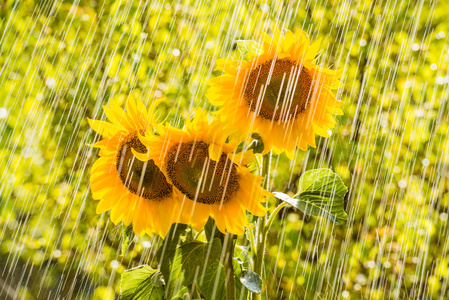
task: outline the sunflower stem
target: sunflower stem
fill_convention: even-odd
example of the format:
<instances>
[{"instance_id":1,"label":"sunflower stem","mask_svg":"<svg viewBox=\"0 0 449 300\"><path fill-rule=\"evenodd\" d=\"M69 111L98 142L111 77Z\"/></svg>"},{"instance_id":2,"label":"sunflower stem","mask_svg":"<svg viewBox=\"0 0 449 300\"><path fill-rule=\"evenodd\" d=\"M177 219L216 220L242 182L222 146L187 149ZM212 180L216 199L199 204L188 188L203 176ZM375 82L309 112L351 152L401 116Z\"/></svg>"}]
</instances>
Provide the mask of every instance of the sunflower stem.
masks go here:
<instances>
[{"instance_id":1,"label":"sunflower stem","mask_svg":"<svg viewBox=\"0 0 449 300\"><path fill-rule=\"evenodd\" d=\"M263 261L265 252L266 240L266 234L265 227L267 222L267 218L266 216L260 217L258 222L257 237L256 259L255 260L254 270L261 278L263 281ZM262 175L264 177L263 186L264 189L268 190L269 184L270 171L271 157L271 152L263 156ZM260 299L260 294L253 293L253 299Z\"/></svg>"},{"instance_id":2,"label":"sunflower stem","mask_svg":"<svg viewBox=\"0 0 449 300\"><path fill-rule=\"evenodd\" d=\"M235 278L233 266L234 247L233 240L233 235L228 233L225 237L224 242L225 251L224 255L224 265L226 280L226 288L227 300L235 300Z\"/></svg>"},{"instance_id":3,"label":"sunflower stem","mask_svg":"<svg viewBox=\"0 0 449 300\"><path fill-rule=\"evenodd\" d=\"M282 208L286 206L289 203L285 202L283 202L278 206L274 210L269 217L268 221L267 221L265 226L264 228L264 232L267 233L271 226L275 218Z\"/></svg>"},{"instance_id":4,"label":"sunflower stem","mask_svg":"<svg viewBox=\"0 0 449 300\"><path fill-rule=\"evenodd\" d=\"M254 253L256 253L256 248L257 250L254 238L254 233L252 228L247 228L249 232L248 233L250 234L248 234L250 238L251 250Z\"/></svg>"}]
</instances>

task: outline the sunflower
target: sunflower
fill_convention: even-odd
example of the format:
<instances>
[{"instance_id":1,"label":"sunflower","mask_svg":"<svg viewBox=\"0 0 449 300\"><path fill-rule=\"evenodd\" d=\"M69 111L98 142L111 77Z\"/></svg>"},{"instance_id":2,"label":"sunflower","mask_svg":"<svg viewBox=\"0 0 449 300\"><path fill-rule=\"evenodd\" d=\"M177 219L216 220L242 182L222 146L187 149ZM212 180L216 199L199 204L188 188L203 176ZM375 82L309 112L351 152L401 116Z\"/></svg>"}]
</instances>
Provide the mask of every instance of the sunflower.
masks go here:
<instances>
[{"instance_id":1,"label":"sunflower","mask_svg":"<svg viewBox=\"0 0 449 300\"><path fill-rule=\"evenodd\" d=\"M146 132L144 136L140 136L141 142L150 148L146 154L134 153L141 160L153 159L155 163L163 172L171 184L184 195L180 217L182 223L191 224L198 232L204 226L209 216L213 217L221 233L243 234L245 229L248 225L246 210L257 216L265 216L267 209L259 202L266 201L265 196L272 195L260 187L263 178L252 174L248 168L244 166L254 160L254 155L251 150L235 154L238 144L232 141L227 142L227 136L223 130L221 123L215 121L209 122L205 111L197 109L193 121L187 120L186 129L180 130L171 126L158 126L157 131L161 135L156 135Z\"/></svg>"},{"instance_id":2,"label":"sunflower","mask_svg":"<svg viewBox=\"0 0 449 300\"><path fill-rule=\"evenodd\" d=\"M126 112L117 105L114 100L110 99L110 107L103 107L104 111L110 122L88 119L89 123L93 130L102 135L103 139L92 146L100 148L100 157L94 164L91 170L90 185L93 198L100 201L96 210L98 214L111 210L110 217L113 223L118 224L121 220L126 226L133 222L133 228L136 234L157 232L164 237L172 224L176 222L176 213L179 209L178 193L167 180L165 176L152 160L143 162L135 158L132 152L141 153L146 153L147 149L139 140L138 135L147 132L151 132L155 123L154 109L162 100L155 100L148 111L140 99L135 99L131 94L126 101Z\"/></svg>"},{"instance_id":3,"label":"sunflower","mask_svg":"<svg viewBox=\"0 0 449 300\"><path fill-rule=\"evenodd\" d=\"M296 30L295 34L287 30L283 36L280 31L275 31L273 38L265 34L263 42L259 49L255 47L249 49L247 56L250 60L236 61L225 59L217 60L217 69L226 73L209 81L210 88L207 95L211 103L221 107L217 114L224 124L240 138L247 138L248 134L256 132L261 136L265 146L264 154L273 149L278 153L285 151L292 158L296 145L302 150L307 150L307 145L315 147L315 134L325 137L329 137L329 130L334 127L336 123L332 114L341 115L343 111L338 107L343 104L332 95L331 90L341 87L342 83L338 79L343 72L326 69L314 64L314 60L319 50L319 41L309 45L309 38L302 30Z\"/></svg>"}]
</instances>

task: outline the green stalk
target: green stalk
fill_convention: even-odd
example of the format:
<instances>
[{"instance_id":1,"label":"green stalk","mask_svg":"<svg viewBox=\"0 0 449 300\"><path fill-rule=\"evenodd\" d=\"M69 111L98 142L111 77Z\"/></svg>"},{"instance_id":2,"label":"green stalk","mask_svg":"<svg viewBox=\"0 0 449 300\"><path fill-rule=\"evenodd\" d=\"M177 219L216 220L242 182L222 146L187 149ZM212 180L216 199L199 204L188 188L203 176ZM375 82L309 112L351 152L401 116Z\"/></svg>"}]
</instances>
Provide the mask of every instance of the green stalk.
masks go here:
<instances>
[{"instance_id":1,"label":"green stalk","mask_svg":"<svg viewBox=\"0 0 449 300\"><path fill-rule=\"evenodd\" d=\"M254 270L263 280L263 261L265 252L266 240L266 232L265 228L267 217L265 216L259 218L258 222L257 237L257 248ZM263 155L262 175L264 178L263 185L262 185L264 189L268 190L269 184L269 178L271 159L271 153ZM260 299L260 294L253 293L253 299Z\"/></svg>"},{"instance_id":2,"label":"green stalk","mask_svg":"<svg viewBox=\"0 0 449 300\"><path fill-rule=\"evenodd\" d=\"M282 208L289 204L286 202L282 202L279 206L278 205L274 211L273 211L268 220L265 226L264 231L267 232L270 228L276 216Z\"/></svg>"},{"instance_id":3,"label":"green stalk","mask_svg":"<svg viewBox=\"0 0 449 300\"><path fill-rule=\"evenodd\" d=\"M255 253L257 248L256 247L255 241L254 238L254 233L252 228L248 228L250 240L251 247L251 251L254 253Z\"/></svg>"},{"instance_id":4,"label":"green stalk","mask_svg":"<svg viewBox=\"0 0 449 300\"><path fill-rule=\"evenodd\" d=\"M233 235L228 233L225 237L224 242L225 251L224 256L224 262L226 289L227 296L227 300L235 300L235 277L233 267L234 246L233 241Z\"/></svg>"}]
</instances>

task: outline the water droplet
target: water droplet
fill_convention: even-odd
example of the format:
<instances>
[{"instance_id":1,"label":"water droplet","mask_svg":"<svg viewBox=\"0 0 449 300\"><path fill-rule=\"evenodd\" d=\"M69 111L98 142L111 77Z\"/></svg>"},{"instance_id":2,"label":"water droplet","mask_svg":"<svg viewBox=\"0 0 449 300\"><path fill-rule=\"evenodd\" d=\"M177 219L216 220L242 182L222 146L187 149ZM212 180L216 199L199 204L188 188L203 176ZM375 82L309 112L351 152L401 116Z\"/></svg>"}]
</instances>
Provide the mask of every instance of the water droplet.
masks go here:
<instances>
[{"instance_id":1,"label":"water droplet","mask_svg":"<svg viewBox=\"0 0 449 300\"><path fill-rule=\"evenodd\" d=\"M59 250L55 250L52 252L52 256L55 258L59 258L62 254L63 253Z\"/></svg>"},{"instance_id":2,"label":"water droplet","mask_svg":"<svg viewBox=\"0 0 449 300\"><path fill-rule=\"evenodd\" d=\"M208 49L212 49L214 46L214 42L212 41L207 41L205 44L205 48Z\"/></svg>"},{"instance_id":3,"label":"water droplet","mask_svg":"<svg viewBox=\"0 0 449 300\"><path fill-rule=\"evenodd\" d=\"M132 56L134 61L136 61L136 62L140 60L141 56L138 54L133 54Z\"/></svg>"},{"instance_id":4,"label":"water droplet","mask_svg":"<svg viewBox=\"0 0 449 300\"><path fill-rule=\"evenodd\" d=\"M260 5L260 9L263 13L267 13L269 10L269 5L267 3L263 3Z\"/></svg>"},{"instance_id":5,"label":"water droplet","mask_svg":"<svg viewBox=\"0 0 449 300\"><path fill-rule=\"evenodd\" d=\"M55 79L51 77L50 77L45 80L45 84L46 84L48 88L53 89L56 83Z\"/></svg>"},{"instance_id":6,"label":"water droplet","mask_svg":"<svg viewBox=\"0 0 449 300\"><path fill-rule=\"evenodd\" d=\"M8 115L8 110L6 108L2 107L0 109L0 119L5 119Z\"/></svg>"},{"instance_id":7,"label":"water droplet","mask_svg":"<svg viewBox=\"0 0 449 300\"><path fill-rule=\"evenodd\" d=\"M21 154L24 158L29 158L33 155L33 151L30 147L26 147L22 149Z\"/></svg>"},{"instance_id":8,"label":"water droplet","mask_svg":"<svg viewBox=\"0 0 449 300\"><path fill-rule=\"evenodd\" d=\"M445 33L442 31L441 31L437 33L436 36L437 39L441 39L445 37Z\"/></svg>"},{"instance_id":9,"label":"water droplet","mask_svg":"<svg viewBox=\"0 0 449 300\"><path fill-rule=\"evenodd\" d=\"M120 262L116 261L118 260L115 260L111 261L110 265L112 269L118 269L116 268L120 267Z\"/></svg>"},{"instance_id":10,"label":"water droplet","mask_svg":"<svg viewBox=\"0 0 449 300\"><path fill-rule=\"evenodd\" d=\"M416 111L415 109L415 116L419 118L424 117L426 113L425 110L421 109L417 109Z\"/></svg>"},{"instance_id":11,"label":"water droplet","mask_svg":"<svg viewBox=\"0 0 449 300\"><path fill-rule=\"evenodd\" d=\"M155 97L157 98L161 98L163 95L162 91L158 90L156 90L154 94Z\"/></svg>"},{"instance_id":12,"label":"water droplet","mask_svg":"<svg viewBox=\"0 0 449 300\"><path fill-rule=\"evenodd\" d=\"M404 189L407 185L407 184L406 180L403 179L398 182L398 186L402 189Z\"/></svg>"},{"instance_id":13,"label":"water droplet","mask_svg":"<svg viewBox=\"0 0 449 300\"><path fill-rule=\"evenodd\" d=\"M441 76L437 76L436 81L436 82L438 85L442 85L446 83L447 83L446 77Z\"/></svg>"}]
</instances>

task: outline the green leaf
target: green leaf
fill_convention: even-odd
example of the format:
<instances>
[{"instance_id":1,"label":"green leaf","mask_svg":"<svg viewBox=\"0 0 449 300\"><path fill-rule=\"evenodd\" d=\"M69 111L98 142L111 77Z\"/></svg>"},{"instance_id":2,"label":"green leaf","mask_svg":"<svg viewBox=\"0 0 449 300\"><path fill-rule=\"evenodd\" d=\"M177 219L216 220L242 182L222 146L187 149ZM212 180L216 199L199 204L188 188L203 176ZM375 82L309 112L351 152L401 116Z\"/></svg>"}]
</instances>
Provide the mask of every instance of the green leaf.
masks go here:
<instances>
[{"instance_id":1,"label":"green leaf","mask_svg":"<svg viewBox=\"0 0 449 300\"><path fill-rule=\"evenodd\" d=\"M225 281L224 268L217 260L208 268L202 277L198 281L198 285L201 292L207 299L213 299L222 300L220 299L226 300L226 290Z\"/></svg>"},{"instance_id":2,"label":"green leaf","mask_svg":"<svg viewBox=\"0 0 449 300\"><path fill-rule=\"evenodd\" d=\"M226 292L225 271L224 267L218 260L210 266L204 274L198 281L198 286L201 292L205 297L207 299L222 300L226 300ZM248 291L236 277L235 284L236 300L246 300L248 297Z\"/></svg>"},{"instance_id":3,"label":"green leaf","mask_svg":"<svg viewBox=\"0 0 449 300\"><path fill-rule=\"evenodd\" d=\"M171 252L178 247L179 244L185 242L185 236L189 227L188 225L184 224L174 223L171 227L163 242L161 246L156 253L156 257L160 265L166 254Z\"/></svg>"},{"instance_id":4,"label":"green leaf","mask_svg":"<svg viewBox=\"0 0 449 300\"><path fill-rule=\"evenodd\" d=\"M246 300L248 299L249 291L241 282L241 281L236 278L235 281L235 282L236 300Z\"/></svg>"},{"instance_id":5,"label":"green leaf","mask_svg":"<svg viewBox=\"0 0 449 300\"><path fill-rule=\"evenodd\" d=\"M205 243L198 241L192 241L179 245L175 249L170 248L161 261L160 264L161 271L165 278L171 295L178 293L178 289L188 285L195 281L195 279L201 277L211 264L219 258L221 251L221 243L219 239L215 239L209 243Z\"/></svg>"},{"instance_id":6,"label":"green leaf","mask_svg":"<svg viewBox=\"0 0 449 300\"><path fill-rule=\"evenodd\" d=\"M263 49L262 45L261 45L256 42L252 40L237 40L237 47L238 49L242 54L245 59L247 59L248 52L249 53L253 53L259 55L263 53Z\"/></svg>"},{"instance_id":7,"label":"green leaf","mask_svg":"<svg viewBox=\"0 0 449 300\"><path fill-rule=\"evenodd\" d=\"M253 152L254 154L263 153L265 147L261 136L257 133L252 133L251 136L253 139L248 150L253 150Z\"/></svg>"},{"instance_id":8,"label":"green leaf","mask_svg":"<svg viewBox=\"0 0 449 300\"><path fill-rule=\"evenodd\" d=\"M139 300L141 299L150 300L162 299L164 294L164 282L162 278L162 274L158 271L153 269L147 265L143 265L138 267L128 270L123 273L121 277L121 300Z\"/></svg>"},{"instance_id":9,"label":"green leaf","mask_svg":"<svg viewBox=\"0 0 449 300\"><path fill-rule=\"evenodd\" d=\"M176 289L176 293L171 295L168 299L175 300L187 300L191 299L188 287L184 286L180 286L180 287Z\"/></svg>"},{"instance_id":10,"label":"green leaf","mask_svg":"<svg viewBox=\"0 0 449 300\"><path fill-rule=\"evenodd\" d=\"M262 280L258 274L250 270L247 270L240 279L241 283L249 290L254 293L261 293L262 289Z\"/></svg>"},{"instance_id":11,"label":"green leaf","mask_svg":"<svg viewBox=\"0 0 449 300\"><path fill-rule=\"evenodd\" d=\"M344 197L348 190L338 175L328 169L322 169L309 170L303 174L299 182L299 190L298 199L294 199L283 193L275 193L275 197L292 205L299 209L307 215L324 217L336 224L344 224L347 218L347 214L344 210Z\"/></svg>"},{"instance_id":12,"label":"green leaf","mask_svg":"<svg viewBox=\"0 0 449 300\"><path fill-rule=\"evenodd\" d=\"M125 255L126 251L128 248L131 241L133 240L134 236L133 228L132 223L131 224L127 226L123 224L122 229L123 238L121 246L121 256Z\"/></svg>"},{"instance_id":13,"label":"green leaf","mask_svg":"<svg viewBox=\"0 0 449 300\"><path fill-rule=\"evenodd\" d=\"M248 268L249 270L253 264L253 261L251 255L248 250L249 247L247 247L236 245L235 248L234 255L237 257L233 258L241 265L241 269L245 272ZM239 275L236 269L235 271L237 276L241 275L240 274Z\"/></svg>"},{"instance_id":14,"label":"green leaf","mask_svg":"<svg viewBox=\"0 0 449 300\"><path fill-rule=\"evenodd\" d=\"M216 225L214 220L211 218L209 218L205 226L205 233L206 237L209 242L215 240L213 239L218 238L220 239L222 244L223 244L224 238L225 235L219 231Z\"/></svg>"}]
</instances>

